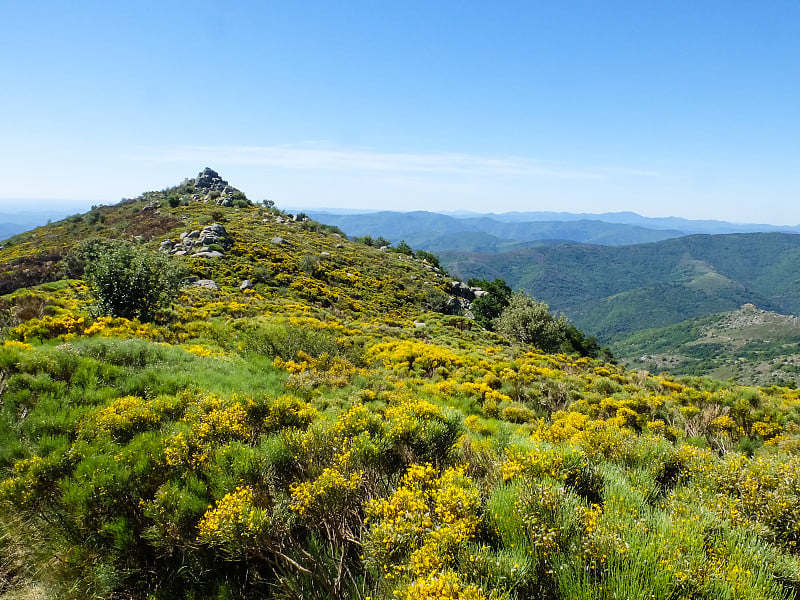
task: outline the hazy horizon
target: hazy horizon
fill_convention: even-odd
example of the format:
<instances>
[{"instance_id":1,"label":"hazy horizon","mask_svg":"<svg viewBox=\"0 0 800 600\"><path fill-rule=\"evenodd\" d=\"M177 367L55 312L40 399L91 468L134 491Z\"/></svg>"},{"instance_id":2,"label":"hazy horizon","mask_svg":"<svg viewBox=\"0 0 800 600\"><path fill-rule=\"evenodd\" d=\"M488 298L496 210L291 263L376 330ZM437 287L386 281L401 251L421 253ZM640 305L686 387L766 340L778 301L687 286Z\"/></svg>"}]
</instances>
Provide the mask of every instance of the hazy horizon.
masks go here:
<instances>
[{"instance_id":1,"label":"hazy horizon","mask_svg":"<svg viewBox=\"0 0 800 600\"><path fill-rule=\"evenodd\" d=\"M11 198L62 198L107 204L177 184L209 165L255 201L270 197L280 206L366 207L399 210L621 212L750 223L800 224L800 120L799 35L800 3L790 0L761 3L591 1L499 3L448 0L386 4L310 0L294 3L198 0L192 3L149 0L133 3L43 1L5 4L0 52L11 58L2 68L7 92L0 99L4 120L0 151L4 196Z\"/></svg>"}]
</instances>

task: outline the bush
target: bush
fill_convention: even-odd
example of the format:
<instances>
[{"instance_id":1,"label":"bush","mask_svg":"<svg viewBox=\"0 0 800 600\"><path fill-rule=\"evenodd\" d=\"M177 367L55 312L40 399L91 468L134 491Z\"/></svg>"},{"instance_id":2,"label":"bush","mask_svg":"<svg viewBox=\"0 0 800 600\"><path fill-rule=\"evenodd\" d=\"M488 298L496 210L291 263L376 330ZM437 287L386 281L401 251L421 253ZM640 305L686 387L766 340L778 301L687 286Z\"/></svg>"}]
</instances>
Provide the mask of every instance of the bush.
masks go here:
<instances>
[{"instance_id":1,"label":"bush","mask_svg":"<svg viewBox=\"0 0 800 600\"><path fill-rule=\"evenodd\" d=\"M468 284L473 287L478 287L489 293L487 295L476 298L472 304L471 310L475 316L475 320L483 327L490 330L493 328L493 321L499 317L508 305L512 294L512 290L503 279L496 278L493 282L481 279L470 279Z\"/></svg>"},{"instance_id":2,"label":"bush","mask_svg":"<svg viewBox=\"0 0 800 600\"><path fill-rule=\"evenodd\" d=\"M137 318L142 321L152 321L160 310L167 308L176 296L183 278L182 270L168 257L146 251L126 242L105 242L101 244L95 243L84 253L85 267L84 274L96 302L96 309L99 314L128 318Z\"/></svg>"},{"instance_id":3,"label":"bush","mask_svg":"<svg viewBox=\"0 0 800 600\"><path fill-rule=\"evenodd\" d=\"M547 304L536 300L522 293L513 293L508 306L499 317L495 320L494 325L497 332L517 341L534 346L546 352L557 352L566 340L566 334L568 323L565 317L552 315Z\"/></svg>"}]
</instances>

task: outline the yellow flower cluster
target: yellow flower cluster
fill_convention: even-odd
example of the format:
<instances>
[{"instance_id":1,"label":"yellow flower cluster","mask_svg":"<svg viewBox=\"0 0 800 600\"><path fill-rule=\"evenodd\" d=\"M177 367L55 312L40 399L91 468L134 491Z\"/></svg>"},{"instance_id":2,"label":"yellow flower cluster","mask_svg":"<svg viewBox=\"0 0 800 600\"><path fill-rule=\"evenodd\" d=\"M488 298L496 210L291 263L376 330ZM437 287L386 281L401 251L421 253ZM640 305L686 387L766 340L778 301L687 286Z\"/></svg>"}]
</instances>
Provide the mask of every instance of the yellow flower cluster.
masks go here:
<instances>
[{"instance_id":1,"label":"yellow flower cluster","mask_svg":"<svg viewBox=\"0 0 800 600\"><path fill-rule=\"evenodd\" d=\"M224 356L224 353L217 350L213 350L205 346L196 344L185 347L186 351L201 357L213 357Z\"/></svg>"},{"instance_id":2,"label":"yellow flower cluster","mask_svg":"<svg viewBox=\"0 0 800 600\"><path fill-rule=\"evenodd\" d=\"M27 350L32 349L31 345L27 343L15 340L7 340L3 342L3 347L9 349L14 348L22 350Z\"/></svg>"},{"instance_id":3,"label":"yellow flower cluster","mask_svg":"<svg viewBox=\"0 0 800 600\"><path fill-rule=\"evenodd\" d=\"M11 337L20 341L27 342L36 339L41 340L59 338L66 340L83 333L86 320L83 316L77 316L69 314L56 315L48 315L30 319L13 328L10 333Z\"/></svg>"},{"instance_id":4,"label":"yellow flower cluster","mask_svg":"<svg viewBox=\"0 0 800 600\"><path fill-rule=\"evenodd\" d=\"M395 596L403 600L484 600L486 597L483 590L476 586L463 584L458 575L452 571L446 571L417 579L405 589L395 592Z\"/></svg>"},{"instance_id":5,"label":"yellow flower cluster","mask_svg":"<svg viewBox=\"0 0 800 600\"><path fill-rule=\"evenodd\" d=\"M320 476L312 481L291 485L291 494L293 502L291 508L303 517L319 513L323 515L327 513L336 513L343 507L358 489L362 473L358 472L346 477L339 471L333 468L325 468Z\"/></svg>"},{"instance_id":6,"label":"yellow flower cluster","mask_svg":"<svg viewBox=\"0 0 800 600\"><path fill-rule=\"evenodd\" d=\"M428 376L432 375L437 368L453 368L463 364L464 359L450 350L442 346L429 344L416 340L395 340L376 344L369 348L366 354L367 362L381 362L385 369L400 372L416 371Z\"/></svg>"},{"instance_id":7,"label":"yellow flower cluster","mask_svg":"<svg viewBox=\"0 0 800 600\"><path fill-rule=\"evenodd\" d=\"M115 400L105 407L98 410L91 426L101 431L112 434L125 431L141 425L151 425L159 422L160 416L154 408L152 403L142 398L134 396L126 396Z\"/></svg>"},{"instance_id":8,"label":"yellow flower cluster","mask_svg":"<svg viewBox=\"0 0 800 600\"><path fill-rule=\"evenodd\" d=\"M396 492L388 498L370 501L367 505L367 520L370 524L368 548L368 559L381 568L385 578L392 580L404 575L423 579L431 577L453 565L457 550L474 537L478 524L479 493L473 481L464 473L465 467L449 468L439 477L437 471L430 464L410 466Z\"/></svg>"},{"instance_id":9,"label":"yellow flower cluster","mask_svg":"<svg viewBox=\"0 0 800 600\"><path fill-rule=\"evenodd\" d=\"M575 473L586 466L587 460L583 452L577 448L566 446L554 446L543 444L539 444L526 450L516 446L512 446L506 449L506 458L501 467L502 478L507 481L523 475L534 480L545 475L557 480L562 481L571 473Z\"/></svg>"},{"instance_id":10,"label":"yellow flower cluster","mask_svg":"<svg viewBox=\"0 0 800 600\"><path fill-rule=\"evenodd\" d=\"M317 410L307 402L292 396L286 395L280 397L273 401L269 408L268 414L264 420L264 425L271 430L275 430L289 428L298 428L303 429L309 426L315 418L317 414Z\"/></svg>"},{"instance_id":11,"label":"yellow flower cluster","mask_svg":"<svg viewBox=\"0 0 800 600\"><path fill-rule=\"evenodd\" d=\"M81 333L85 336L99 335L103 337L137 338L154 340L161 339L163 336L161 331L154 325L147 323L142 323L135 319L131 320L121 317L104 316L99 318Z\"/></svg>"},{"instance_id":12,"label":"yellow flower cluster","mask_svg":"<svg viewBox=\"0 0 800 600\"><path fill-rule=\"evenodd\" d=\"M247 486L241 486L218 500L215 506L209 508L203 516L197 526L197 541L204 544L215 546L238 546L257 537L267 531L270 524L270 519L265 509L254 506L253 501L253 489Z\"/></svg>"}]
</instances>

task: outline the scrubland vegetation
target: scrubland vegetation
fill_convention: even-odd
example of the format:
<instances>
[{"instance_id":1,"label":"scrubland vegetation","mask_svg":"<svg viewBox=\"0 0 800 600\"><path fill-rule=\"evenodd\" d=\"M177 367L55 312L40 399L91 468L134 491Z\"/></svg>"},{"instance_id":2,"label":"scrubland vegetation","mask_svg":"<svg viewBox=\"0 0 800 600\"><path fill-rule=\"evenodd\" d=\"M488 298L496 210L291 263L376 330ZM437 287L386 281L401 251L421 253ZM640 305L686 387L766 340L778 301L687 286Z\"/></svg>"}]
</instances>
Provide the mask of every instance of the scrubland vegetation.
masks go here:
<instances>
[{"instance_id":1,"label":"scrubland vegetation","mask_svg":"<svg viewBox=\"0 0 800 600\"><path fill-rule=\"evenodd\" d=\"M797 598L800 581L800 390L744 387L698 377L678 380L634 371L596 359L510 340L466 317L429 310L449 288L450 278L414 253L382 251L307 220L277 222L273 207L219 207L185 200L173 189L98 211L104 219L62 222L13 239L0 253L2 263L40 265L2 298L0 368L0 593L9 598L291 598L424 599ZM140 248L157 254L160 241L212 222L223 222L234 242L223 258L170 257L187 272L217 282L219 291L187 286L146 320L102 310L72 251L88 236L134 239L135 215L159 200L157 219L165 228L137 241Z\"/></svg>"}]
</instances>

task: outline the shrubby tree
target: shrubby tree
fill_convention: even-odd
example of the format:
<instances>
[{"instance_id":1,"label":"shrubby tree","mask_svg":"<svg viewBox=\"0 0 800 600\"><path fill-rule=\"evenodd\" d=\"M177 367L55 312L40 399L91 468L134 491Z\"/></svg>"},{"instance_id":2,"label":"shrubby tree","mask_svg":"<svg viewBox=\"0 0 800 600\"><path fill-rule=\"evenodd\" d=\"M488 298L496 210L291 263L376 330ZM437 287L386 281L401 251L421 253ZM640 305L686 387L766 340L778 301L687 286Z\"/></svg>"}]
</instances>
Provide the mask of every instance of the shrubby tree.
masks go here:
<instances>
[{"instance_id":1,"label":"shrubby tree","mask_svg":"<svg viewBox=\"0 0 800 600\"><path fill-rule=\"evenodd\" d=\"M411 246L403 240L402 240L394 247L389 248L395 252L409 256L414 257L414 252Z\"/></svg>"},{"instance_id":2,"label":"shrubby tree","mask_svg":"<svg viewBox=\"0 0 800 600\"><path fill-rule=\"evenodd\" d=\"M167 308L176 296L184 276L183 270L168 256L148 251L127 242L96 240L84 245L81 252L84 263L84 276L96 301L96 309L99 314L128 318L137 318L142 321L152 321L160 310Z\"/></svg>"},{"instance_id":3,"label":"shrubby tree","mask_svg":"<svg viewBox=\"0 0 800 600\"><path fill-rule=\"evenodd\" d=\"M437 268L441 268L440 262L438 257L432 253L427 251L422 250L418 250L415 254L417 259L423 260L427 262L431 265Z\"/></svg>"},{"instance_id":4,"label":"shrubby tree","mask_svg":"<svg viewBox=\"0 0 800 600\"><path fill-rule=\"evenodd\" d=\"M566 333L569 323L563 315L555 316L550 313L548 305L521 292L516 292L511 295L508 305L499 317L495 319L494 324L495 330L499 333L522 343L534 346L546 352L555 352L561 349L562 344L566 339Z\"/></svg>"},{"instance_id":5,"label":"shrubby tree","mask_svg":"<svg viewBox=\"0 0 800 600\"><path fill-rule=\"evenodd\" d=\"M510 299L512 295L512 290L503 279L497 278L492 282L482 279L470 279L468 283L471 287L477 287L488 292L488 294L477 298L472 302L471 309L476 321L483 327L490 330L493 330L493 321L499 317L509 304Z\"/></svg>"},{"instance_id":6,"label":"shrubby tree","mask_svg":"<svg viewBox=\"0 0 800 600\"><path fill-rule=\"evenodd\" d=\"M585 333L576 327L563 315L552 315L547 304L520 292L510 294L508 304L500 316L493 320L493 324L496 331L514 340L534 346L546 352L559 352L574 353L611 362L615 361L612 353L606 346L601 347L595 337L585 337Z\"/></svg>"}]
</instances>

